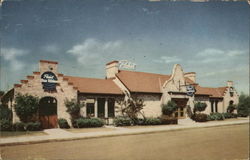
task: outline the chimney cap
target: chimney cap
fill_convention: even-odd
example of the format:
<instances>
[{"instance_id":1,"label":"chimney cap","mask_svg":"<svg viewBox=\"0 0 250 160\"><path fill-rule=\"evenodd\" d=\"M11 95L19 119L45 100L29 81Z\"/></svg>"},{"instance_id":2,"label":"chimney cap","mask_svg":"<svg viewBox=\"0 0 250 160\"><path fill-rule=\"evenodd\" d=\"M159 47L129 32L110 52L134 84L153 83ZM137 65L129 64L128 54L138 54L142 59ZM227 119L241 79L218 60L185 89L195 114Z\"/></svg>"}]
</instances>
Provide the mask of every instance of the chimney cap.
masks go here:
<instances>
[{"instance_id":1,"label":"chimney cap","mask_svg":"<svg viewBox=\"0 0 250 160\"><path fill-rule=\"evenodd\" d=\"M189 74L196 74L196 72L188 72L184 73L184 75Z\"/></svg>"},{"instance_id":2,"label":"chimney cap","mask_svg":"<svg viewBox=\"0 0 250 160\"><path fill-rule=\"evenodd\" d=\"M109 65L115 63L119 63L119 61L115 60L112 61L107 63L106 65Z\"/></svg>"},{"instance_id":3,"label":"chimney cap","mask_svg":"<svg viewBox=\"0 0 250 160\"><path fill-rule=\"evenodd\" d=\"M42 60L40 60L41 63L45 63L54 64L58 64L58 62L54 61Z\"/></svg>"}]
</instances>

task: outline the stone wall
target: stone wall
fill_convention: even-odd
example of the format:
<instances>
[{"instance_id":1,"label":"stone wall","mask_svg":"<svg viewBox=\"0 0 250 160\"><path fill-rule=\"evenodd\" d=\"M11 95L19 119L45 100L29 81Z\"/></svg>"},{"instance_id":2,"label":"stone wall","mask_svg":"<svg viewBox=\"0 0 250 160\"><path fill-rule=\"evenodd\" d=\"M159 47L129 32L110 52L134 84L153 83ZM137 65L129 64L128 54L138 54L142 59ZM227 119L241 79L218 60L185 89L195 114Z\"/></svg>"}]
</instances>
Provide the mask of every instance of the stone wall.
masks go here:
<instances>
[{"instance_id":1,"label":"stone wall","mask_svg":"<svg viewBox=\"0 0 250 160\"><path fill-rule=\"evenodd\" d=\"M18 93L23 94L27 94L39 97L39 98L48 97L53 97L58 100L57 101L57 112L58 118L64 118L68 120L69 123L70 121L70 117L68 113L66 112L66 108L63 102L67 99L71 100L72 99L77 99L77 88L76 88L65 79L62 74L57 73L57 65L53 63L53 64L46 62L40 62L39 68L44 72L33 72L32 76L27 76L27 80L21 80L21 84L16 84L14 87L14 95L15 97ZM41 80L41 74L46 71L49 71L49 67L50 68L54 68L50 71L52 72L56 75L58 79L58 83L56 87L56 92L45 92L42 85ZM18 117L14 116L14 122L18 121ZM15 112L14 115L16 115Z\"/></svg>"}]
</instances>

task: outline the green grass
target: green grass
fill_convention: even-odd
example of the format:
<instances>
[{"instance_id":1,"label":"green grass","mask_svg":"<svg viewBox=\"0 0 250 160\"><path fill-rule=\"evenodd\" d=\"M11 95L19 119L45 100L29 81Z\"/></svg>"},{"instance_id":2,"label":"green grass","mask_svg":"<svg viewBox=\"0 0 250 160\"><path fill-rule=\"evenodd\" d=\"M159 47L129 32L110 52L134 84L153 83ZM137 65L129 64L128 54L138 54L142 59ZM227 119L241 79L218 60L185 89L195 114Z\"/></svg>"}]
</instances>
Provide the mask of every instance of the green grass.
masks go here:
<instances>
[{"instance_id":1,"label":"green grass","mask_svg":"<svg viewBox=\"0 0 250 160\"><path fill-rule=\"evenodd\" d=\"M3 138L17 137L24 136L35 136L48 135L42 131L26 131L28 132L24 131L11 131L13 132L9 131L1 131L0 133L0 137Z\"/></svg>"}]
</instances>

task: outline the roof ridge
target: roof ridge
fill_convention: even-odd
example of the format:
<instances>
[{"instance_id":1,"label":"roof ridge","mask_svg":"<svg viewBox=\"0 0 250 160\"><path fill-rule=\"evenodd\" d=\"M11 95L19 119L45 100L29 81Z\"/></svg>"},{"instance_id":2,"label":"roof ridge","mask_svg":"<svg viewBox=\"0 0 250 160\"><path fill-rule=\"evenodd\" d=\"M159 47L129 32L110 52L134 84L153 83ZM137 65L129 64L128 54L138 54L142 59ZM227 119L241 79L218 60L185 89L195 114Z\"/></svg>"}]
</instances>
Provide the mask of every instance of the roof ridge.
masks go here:
<instances>
[{"instance_id":1,"label":"roof ridge","mask_svg":"<svg viewBox=\"0 0 250 160\"><path fill-rule=\"evenodd\" d=\"M111 80L109 79L104 79L98 78L84 77L72 76L64 75L64 77L78 78L85 79L90 79L103 80Z\"/></svg>"},{"instance_id":2,"label":"roof ridge","mask_svg":"<svg viewBox=\"0 0 250 160\"><path fill-rule=\"evenodd\" d=\"M167 76L171 76L171 74L166 74L154 73L148 72L136 71L122 70L118 70L120 71L131 72L140 73L151 74L156 75ZM118 73L119 73L119 72L118 71Z\"/></svg>"}]
</instances>

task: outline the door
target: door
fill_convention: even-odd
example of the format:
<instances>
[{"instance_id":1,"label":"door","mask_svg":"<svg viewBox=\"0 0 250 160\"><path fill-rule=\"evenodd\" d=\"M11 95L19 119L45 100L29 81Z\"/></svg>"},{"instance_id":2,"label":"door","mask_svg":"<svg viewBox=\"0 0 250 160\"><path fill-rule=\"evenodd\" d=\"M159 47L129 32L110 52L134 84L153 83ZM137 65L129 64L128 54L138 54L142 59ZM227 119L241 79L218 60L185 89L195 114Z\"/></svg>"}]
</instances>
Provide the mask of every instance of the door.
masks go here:
<instances>
[{"instance_id":1,"label":"door","mask_svg":"<svg viewBox=\"0 0 250 160\"><path fill-rule=\"evenodd\" d=\"M174 112L175 117L178 117L178 119L186 118L186 107L188 100L189 99L183 98L174 98L172 99L177 105L177 109L175 113Z\"/></svg>"},{"instance_id":2,"label":"door","mask_svg":"<svg viewBox=\"0 0 250 160\"><path fill-rule=\"evenodd\" d=\"M43 129L54 128L58 127L57 126L57 100L55 98L51 97L45 97L41 99L39 103L39 119L41 123Z\"/></svg>"}]
</instances>

